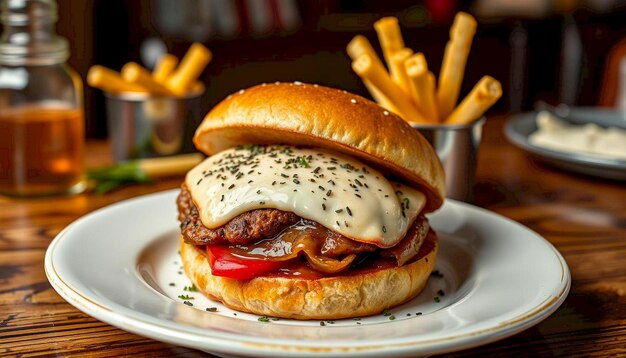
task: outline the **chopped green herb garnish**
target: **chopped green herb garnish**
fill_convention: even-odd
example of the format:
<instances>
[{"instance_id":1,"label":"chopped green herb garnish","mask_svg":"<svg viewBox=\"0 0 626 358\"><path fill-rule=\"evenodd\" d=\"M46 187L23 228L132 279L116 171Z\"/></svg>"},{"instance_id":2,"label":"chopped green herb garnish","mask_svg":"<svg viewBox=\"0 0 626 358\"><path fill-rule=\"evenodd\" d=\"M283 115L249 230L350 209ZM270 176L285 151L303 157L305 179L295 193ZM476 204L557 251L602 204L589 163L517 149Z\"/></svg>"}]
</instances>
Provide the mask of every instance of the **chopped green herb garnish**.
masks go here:
<instances>
[{"instance_id":1,"label":"chopped green herb garnish","mask_svg":"<svg viewBox=\"0 0 626 358\"><path fill-rule=\"evenodd\" d=\"M194 297L187 295L179 295L178 298L185 300L193 300L194 298Z\"/></svg>"},{"instance_id":2,"label":"chopped green herb garnish","mask_svg":"<svg viewBox=\"0 0 626 358\"><path fill-rule=\"evenodd\" d=\"M300 157L297 157L299 163L302 167L309 168L310 166L305 157L302 156L298 156Z\"/></svg>"},{"instance_id":3,"label":"chopped green herb garnish","mask_svg":"<svg viewBox=\"0 0 626 358\"><path fill-rule=\"evenodd\" d=\"M258 318L258 321L263 322L269 322L270 318L269 320L269 317L265 316L262 316Z\"/></svg>"},{"instance_id":4,"label":"chopped green herb garnish","mask_svg":"<svg viewBox=\"0 0 626 358\"><path fill-rule=\"evenodd\" d=\"M198 288L194 285L196 284L192 284L191 286L184 286L183 290L185 291L194 292L198 292Z\"/></svg>"},{"instance_id":5,"label":"chopped green herb garnish","mask_svg":"<svg viewBox=\"0 0 626 358\"><path fill-rule=\"evenodd\" d=\"M431 273L431 276L439 278L442 278L443 276L443 275L440 271L436 270Z\"/></svg>"},{"instance_id":6,"label":"chopped green herb garnish","mask_svg":"<svg viewBox=\"0 0 626 358\"><path fill-rule=\"evenodd\" d=\"M395 316L394 315L390 315L389 318L389 320L395 320Z\"/></svg>"},{"instance_id":7,"label":"chopped green herb garnish","mask_svg":"<svg viewBox=\"0 0 626 358\"><path fill-rule=\"evenodd\" d=\"M358 321L362 320L361 319L360 317L356 317L354 318L353 319L353 320Z\"/></svg>"},{"instance_id":8,"label":"chopped green herb garnish","mask_svg":"<svg viewBox=\"0 0 626 358\"><path fill-rule=\"evenodd\" d=\"M438 303L440 302L440 298L437 296L435 296L434 299L435 302Z\"/></svg>"},{"instance_id":9,"label":"chopped green herb garnish","mask_svg":"<svg viewBox=\"0 0 626 358\"><path fill-rule=\"evenodd\" d=\"M388 308L385 308L382 313L385 316L389 316L392 314L390 313Z\"/></svg>"}]
</instances>

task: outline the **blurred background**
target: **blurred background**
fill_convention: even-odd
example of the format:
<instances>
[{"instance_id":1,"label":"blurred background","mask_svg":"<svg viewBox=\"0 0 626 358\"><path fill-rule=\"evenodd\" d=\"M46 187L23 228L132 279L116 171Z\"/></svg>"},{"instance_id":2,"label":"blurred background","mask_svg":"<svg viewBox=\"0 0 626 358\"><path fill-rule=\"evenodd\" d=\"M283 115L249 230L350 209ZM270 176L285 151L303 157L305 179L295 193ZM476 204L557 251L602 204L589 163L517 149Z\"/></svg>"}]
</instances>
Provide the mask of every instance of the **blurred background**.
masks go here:
<instances>
[{"instance_id":1,"label":"blurred background","mask_svg":"<svg viewBox=\"0 0 626 358\"><path fill-rule=\"evenodd\" d=\"M467 93L483 74L488 74L502 81L504 96L491 111L500 112L531 110L538 100L553 104L619 106L620 57L626 53L626 0L525 0L489 0L467 1L445 0L409 1L377 1L215 0L94 0L90 1L58 0L59 20L56 31L70 41L71 55L69 62L84 80L90 65L98 64L117 70L128 61L136 61L152 69L157 58L167 51L181 58L192 42L197 41L209 47L215 56L200 78L208 86L203 103L205 111L232 92L261 82L298 80L338 87L369 97L360 79L351 69L345 46L357 34L364 34L381 54L372 23L383 16L395 16L399 18L407 46L425 54L433 71L438 72L451 23L457 11L466 11L474 15L479 23L468 63L461 93ZM103 97L101 91L85 86L86 133L88 137L99 138L108 136Z\"/></svg>"}]
</instances>

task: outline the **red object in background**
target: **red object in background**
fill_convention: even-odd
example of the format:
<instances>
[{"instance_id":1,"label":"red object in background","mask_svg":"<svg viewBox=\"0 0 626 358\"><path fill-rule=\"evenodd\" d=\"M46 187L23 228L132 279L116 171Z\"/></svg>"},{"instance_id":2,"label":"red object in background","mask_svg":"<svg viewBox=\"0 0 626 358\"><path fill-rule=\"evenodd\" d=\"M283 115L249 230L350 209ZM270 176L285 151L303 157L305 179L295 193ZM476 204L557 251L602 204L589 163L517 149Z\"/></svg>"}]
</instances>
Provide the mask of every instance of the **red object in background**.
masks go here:
<instances>
[{"instance_id":1,"label":"red object in background","mask_svg":"<svg viewBox=\"0 0 626 358\"><path fill-rule=\"evenodd\" d=\"M427 8L431 15L432 22L436 24L441 23L448 23L454 16L456 12L458 5L456 0L425 0L425 7Z\"/></svg>"}]
</instances>

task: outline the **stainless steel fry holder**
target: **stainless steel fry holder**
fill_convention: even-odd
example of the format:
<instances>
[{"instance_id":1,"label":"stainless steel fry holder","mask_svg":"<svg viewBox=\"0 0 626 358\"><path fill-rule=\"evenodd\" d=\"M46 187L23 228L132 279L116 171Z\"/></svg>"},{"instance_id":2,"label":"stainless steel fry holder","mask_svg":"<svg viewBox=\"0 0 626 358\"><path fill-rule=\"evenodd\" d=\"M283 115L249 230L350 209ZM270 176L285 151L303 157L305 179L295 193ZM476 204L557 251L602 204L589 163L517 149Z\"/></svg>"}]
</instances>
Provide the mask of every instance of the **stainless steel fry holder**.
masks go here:
<instances>
[{"instance_id":1,"label":"stainless steel fry holder","mask_svg":"<svg viewBox=\"0 0 626 358\"><path fill-rule=\"evenodd\" d=\"M477 121L466 125L452 125L438 124L434 125L420 124L413 124L412 127L416 129L426 138L436 151L442 163L446 177L446 197L462 201L469 202L473 201L473 187L475 180L475 176L479 145L482 137L482 128L485 121L485 116Z\"/></svg>"},{"instance_id":2,"label":"stainless steel fry holder","mask_svg":"<svg viewBox=\"0 0 626 358\"><path fill-rule=\"evenodd\" d=\"M161 97L143 93L129 93L105 93L106 103L106 113L109 136L112 143L112 152L114 161L122 161L130 159L166 156L194 151L192 140L193 134L202 119L202 103L201 99L204 92L198 92L182 97Z\"/></svg>"}]
</instances>

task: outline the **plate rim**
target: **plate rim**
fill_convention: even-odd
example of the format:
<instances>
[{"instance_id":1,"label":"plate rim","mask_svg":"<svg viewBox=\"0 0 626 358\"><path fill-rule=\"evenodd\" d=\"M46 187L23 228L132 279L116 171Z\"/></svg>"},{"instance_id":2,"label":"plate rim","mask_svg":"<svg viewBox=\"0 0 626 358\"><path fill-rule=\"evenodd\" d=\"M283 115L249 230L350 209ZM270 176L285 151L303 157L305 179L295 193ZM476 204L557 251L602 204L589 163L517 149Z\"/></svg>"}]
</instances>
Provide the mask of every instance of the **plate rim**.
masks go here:
<instances>
[{"instance_id":1,"label":"plate rim","mask_svg":"<svg viewBox=\"0 0 626 358\"><path fill-rule=\"evenodd\" d=\"M482 208L450 199L446 199L452 206L459 206L465 210L475 210L484 214L495 215L511 224L531 232L552 251L561 266L561 291L555 296L551 294L543 301L520 314L496 325L450 337L445 337L419 341L391 342L387 339L384 343L361 345L342 345L323 346L318 342L304 344L292 341L288 344L254 341L268 338L246 336L236 333L219 332L221 336L203 335L189 331L179 330L167 325L156 324L140 317L145 313L138 313L139 317L128 315L123 312L116 312L116 307L110 307L94 301L82 294L80 290L67 283L57 272L54 266L54 252L60 242L75 225L94 216L104 210L113 210L124 205L131 205L135 202L161 196L170 196L178 192L177 188L120 201L93 211L77 219L66 227L52 240L45 253L44 268L47 279L56 291L70 304L81 311L101 321L124 330L149 338L173 344L204 350L211 344L210 351L234 354L256 355L260 353L281 356L324 356L335 354L362 356L367 355L375 356L383 351L386 355L421 354L438 354L476 347L509 337L537 324L549 316L558 309L567 296L571 287L571 274L565 260L558 250L542 236L530 229L506 217ZM232 336L228 342L224 343L225 336Z\"/></svg>"}]
</instances>

